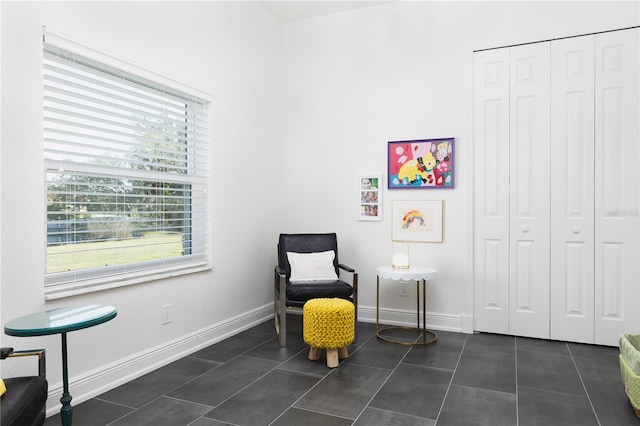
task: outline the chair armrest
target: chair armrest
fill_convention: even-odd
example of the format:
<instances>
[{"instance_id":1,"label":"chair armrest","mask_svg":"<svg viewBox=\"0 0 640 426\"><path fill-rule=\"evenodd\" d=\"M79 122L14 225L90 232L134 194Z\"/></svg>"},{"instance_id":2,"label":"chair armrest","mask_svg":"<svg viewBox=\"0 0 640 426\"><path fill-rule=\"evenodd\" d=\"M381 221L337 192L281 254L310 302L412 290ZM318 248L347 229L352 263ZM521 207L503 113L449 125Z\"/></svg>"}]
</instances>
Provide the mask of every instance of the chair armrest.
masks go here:
<instances>
[{"instance_id":1,"label":"chair armrest","mask_svg":"<svg viewBox=\"0 0 640 426\"><path fill-rule=\"evenodd\" d=\"M36 356L38 357L38 375L46 379L46 353L45 349L30 350L14 351L13 348L0 348L0 359L11 358L15 357Z\"/></svg>"},{"instance_id":2,"label":"chair armrest","mask_svg":"<svg viewBox=\"0 0 640 426\"><path fill-rule=\"evenodd\" d=\"M274 275L274 290L276 298L280 300L280 302L284 304L286 299L286 288L287 282L286 273L283 268L278 265L276 265L274 269L275 274Z\"/></svg>"},{"instance_id":3,"label":"chair armrest","mask_svg":"<svg viewBox=\"0 0 640 426\"><path fill-rule=\"evenodd\" d=\"M353 291L352 296L352 300L355 306L355 321L357 324L357 317L358 295L358 274L355 269L343 264L339 264L339 269L340 269L352 274L352 283L351 283Z\"/></svg>"},{"instance_id":4,"label":"chair armrest","mask_svg":"<svg viewBox=\"0 0 640 426\"><path fill-rule=\"evenodd\" d=\"M354 303L358 304L357 303L357 296L358 278L358 274L355 269L352 268L344 264L339 264L339 269L340 269L352 274L351 277L352 277L353 297Z\"/></svg>"},{"instance_id":5,"label":"chair armrest","mask_svg":"<svg viewBox=\"0 0 640 426\"><path fill-rule=\"evenodd\" d=\"M339 268L346 271L347 272L351 273L355 273L355 269L352 268L348 266L343 264L338 264Z\"/></svg>"},{"instance_id":6,"label":"chair armrest","mask_svg":"<svg viewBox=\"0 0 640 426\"><path fill-rule=\"evenodd\" d=\"M2 347L4 348L0 348L0 359L5 359L15 350L11 347Z\"/></svg>"}]
</instances>

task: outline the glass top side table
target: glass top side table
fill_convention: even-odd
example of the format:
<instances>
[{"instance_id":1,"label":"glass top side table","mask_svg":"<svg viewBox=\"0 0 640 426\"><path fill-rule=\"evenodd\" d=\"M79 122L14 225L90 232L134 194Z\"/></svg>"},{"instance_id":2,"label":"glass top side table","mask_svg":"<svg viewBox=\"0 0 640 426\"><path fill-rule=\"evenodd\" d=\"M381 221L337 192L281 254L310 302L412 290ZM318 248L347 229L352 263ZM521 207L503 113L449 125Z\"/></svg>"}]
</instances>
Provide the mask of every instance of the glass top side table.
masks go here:
<instances>
[{"instance_id":1,"label":"glass top side table","mask_svg":"<svg viewBox=\"0 0 640 426\"><path fill-rule=\"evenodd\" d=\"M377 338L391 343L395 343L405 345L427 345L437 341L437 335L432 331L426 329L426 281L430 280L436 277L437 273L437 269L429 267L418 266L414 266L404 269L397 269L390 266L382 266L377 268L376 299L376 334ZM417 322L416 327L400 326L388 326L380 327L379 321L380 277L386 279L408 281L416 281L416 294L417 304L416 308ZM422 337L421 341L409 342L396 340L382 334L385 331L394 329L415 330L420 332ZM420 324L420 282L422 282L422 327ZM428 334L430 338L427 338Z\"/></svg>"},{"instance_id":2,"label":"glass top side table","mask_svg":"<svg viewBox=\"0 0 640 426\"><path fill-rule=\"evenodd\" d=\"M88 328L111 320L116 317L118 311L112 306L91 305L87 306L69 307L55 309L44 312L38 312L20 317L9 322L4 326L4 331L8 336L27 337L60 334L62 339L63 394L60 400L62 404L60 413L63 426L72 426L72 410L71 402L72 398L69 393L68 382L67 343L67 332Z\"/></svg>"}]
</instances>

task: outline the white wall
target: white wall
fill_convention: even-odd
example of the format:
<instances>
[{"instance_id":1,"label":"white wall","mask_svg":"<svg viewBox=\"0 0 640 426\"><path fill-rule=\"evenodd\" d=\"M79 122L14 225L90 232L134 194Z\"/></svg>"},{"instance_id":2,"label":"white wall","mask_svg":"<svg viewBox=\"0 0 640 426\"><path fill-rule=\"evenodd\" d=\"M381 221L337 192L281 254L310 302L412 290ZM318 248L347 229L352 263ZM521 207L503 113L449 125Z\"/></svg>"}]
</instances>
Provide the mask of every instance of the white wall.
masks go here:
<instances>
[{"instance_id":1,"label":"white wall","mask_svg":"<svg viewBox=\"0 0 640 426\"><path fill-rule=\"evenodd\" d=\"M72 390L74 405L155 366L269 316L275 245L278 232L339 232L340 258L360 271L361 319L374 319L376 266L390 262L390 207L392 199L440 198L445 200L445 243L412 245L413 263L431 264L441 270L438 279L429 286L429 322L437 328L464 329L463 314L472 315L471 256L471 96L472 50L639 24L638 2L497 3L469 2L399 2L282 25L254 2L3 2L1 18L1 74L0 271L0 323L24 314L54 307L93 303L112 304L118 308L118 317L111 322L69 335ZM43 25L194 85L213 94L213 248L215 271L47 302L42 293L44 266L44 197L41 128L41 29ZM385 173L387 140L455 136L457 141L457 189L432 191L384 191L384 222L357 222L356 177L363 173ZM49 351L50 413L57 411L61 384L59 337L12 338L1 334L1 344L24 348L44 347ZM386 285L384 308L389 314L410 312L414 307L412 299L402 299ZM159 307L171 302L172 323L161 327Z\"/></svg>"},{"instance_id":2,"label":"white wall","mask_svg":"<svg viewBox=\"0 0 640 426\"><path fill-rule=\"evenodd\" d=\"M334 230L340 234L341 261L356 266L360 273L360 319L375 319L375 267L391 262L391 200L396 199L444 199L444 240L442 244L416 243L411 244L411 263L438 267L439 277L428 285L427 322L434 328L472 331L473 298L471 249L472 245L471 218L472 203L471 160L472 50L481 49L626 27L640 24L639 2L405 2L401 1L292 23L285 28L286 122L285 149L288 178L286 187L290 195L288 231ZM384 192L383 222L357 222L357 175L386 173L386 145L390 140L456 137L456 188L452 190L393 190ZM388 282L380 287L387 321L413 321L414 298L400 298L398 286Z\"/></svg>"},{"instance_id":3,"label":"white wall","mask_svg":"<svg viewBox=\"0 0 640 426\"><path fill-rule=\"evenodd\" d=\"M274 226L278 213L270 189L280 184L278 150L282 134L282 25L258 5L252 2L108 2L2 2L2 58L1 209L1 291L0 320L2 324L27 313L63 306L90 304L115 305L119 315L109 323L69 334L69 366L75 404L137 374L210 342L272 315L272 279L277 231ZM43 295L44 253L44 196L42 146L42 93L41 89L42 25L212 93L212 153L213 245L214 271L46 302ZM2 346L48 349L49 407L56 411L61 391L61 346L59 336L18 338L0 335ZM160 326L160 305L171 303L171 324ZM10 376L13 363L2 363L2 376Z\"/></svg>"}]
</instances>

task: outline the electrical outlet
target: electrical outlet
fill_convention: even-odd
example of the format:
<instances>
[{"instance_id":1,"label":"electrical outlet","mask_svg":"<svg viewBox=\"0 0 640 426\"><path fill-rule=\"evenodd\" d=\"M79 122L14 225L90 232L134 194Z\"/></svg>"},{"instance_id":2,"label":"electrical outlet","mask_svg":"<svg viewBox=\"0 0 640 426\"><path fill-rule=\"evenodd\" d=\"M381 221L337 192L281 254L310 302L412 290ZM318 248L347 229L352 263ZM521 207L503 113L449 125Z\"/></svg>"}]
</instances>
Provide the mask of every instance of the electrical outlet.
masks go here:
<instances>
[{"instance_id":1,"label":"electrical outlet","mask_svg":"<svg viewBox=\"0 0 640 426\"><path fill-rule=\"evenodd\" d=\"M401 281L400 284L400 296L404 297L408 297L409 295L409 283L406 281Z\"/></svg>"},{"instance_id":2,"label":"electrical outlet","mask_svg":"<svg viewBox=\"0 0 640 426\"><path fill-rule=\"evenodd\" d=\"M166 304L166 305L161 306L161 325L167 324L171 322L170 313L170 304Z\"/></svg>"}]
</instances>

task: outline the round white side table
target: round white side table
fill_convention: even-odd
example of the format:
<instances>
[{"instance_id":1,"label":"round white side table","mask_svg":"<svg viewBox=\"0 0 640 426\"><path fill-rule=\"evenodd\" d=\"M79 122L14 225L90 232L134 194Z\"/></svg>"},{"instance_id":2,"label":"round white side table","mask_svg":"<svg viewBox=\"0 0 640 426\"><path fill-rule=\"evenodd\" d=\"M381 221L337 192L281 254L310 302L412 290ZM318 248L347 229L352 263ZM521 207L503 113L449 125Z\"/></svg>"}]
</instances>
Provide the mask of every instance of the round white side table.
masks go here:
<instances>
[{"instance_id":1,"label":"round white side table","mask_svg":"<svg viewBox=\"0 0 640 426\"><path fill-rule=\"evenodd\" d=\"M420 266L414 266L404 269L397 269L390 266L382 266L377 268L376 301L376 336L380 339L392 343L407 345L426 345L436 342L438 337L435 333L426 329L426 281L433 279L438 274L435 268ZM417 327L399 326L390 326L380 327L379 322L379 300L380 292L379 290L381 277L385 279L408 281L416 281L417 314ZM381 335L386 330L391 330L393 329L415 330L420 332L422 337L421 341L413 342L400 341ZM422 327L420 323L420 282L422 282ZM429 335L429 340L426 335Z\"/></svg>"}]
</instances>

